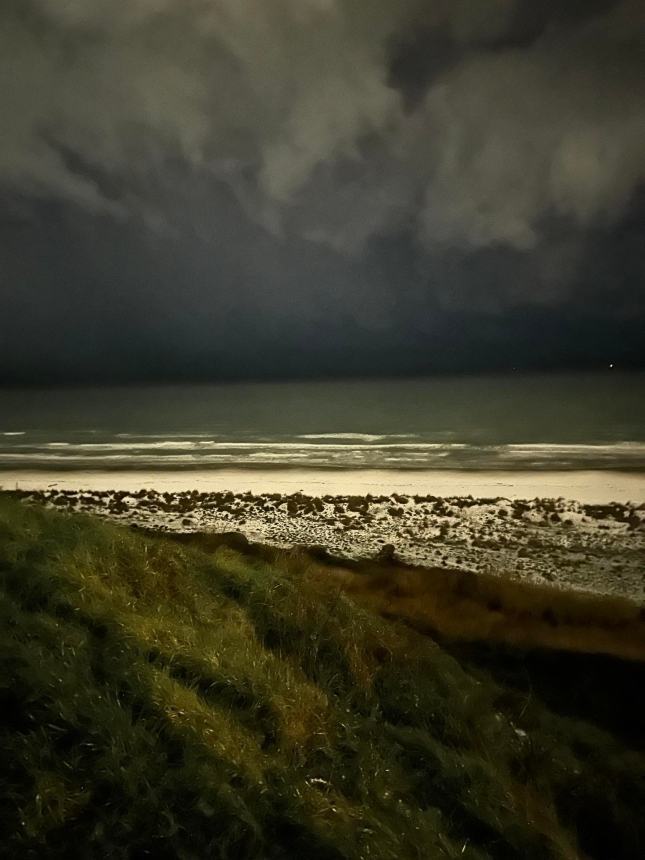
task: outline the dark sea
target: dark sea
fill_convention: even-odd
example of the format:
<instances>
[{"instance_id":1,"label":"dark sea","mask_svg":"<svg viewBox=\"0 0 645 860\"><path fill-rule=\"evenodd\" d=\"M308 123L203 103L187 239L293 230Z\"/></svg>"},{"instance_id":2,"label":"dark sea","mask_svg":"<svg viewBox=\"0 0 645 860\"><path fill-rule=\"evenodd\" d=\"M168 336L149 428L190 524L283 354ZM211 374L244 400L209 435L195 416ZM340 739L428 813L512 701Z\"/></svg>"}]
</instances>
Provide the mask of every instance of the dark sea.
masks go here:
<instances>
[{"instance_id":1,"label":"dark sea","mask_svg":"<svg viewBox=\"0 0 645 860\"><path fill-rule=\"evenodd\" d=\"M0 390L0 469L74 469L335 468L507 470L586 469L645 470L645 374L609 372L598 374L483 376L408 380L324 382Z\"/></svg>"}]
</instances>

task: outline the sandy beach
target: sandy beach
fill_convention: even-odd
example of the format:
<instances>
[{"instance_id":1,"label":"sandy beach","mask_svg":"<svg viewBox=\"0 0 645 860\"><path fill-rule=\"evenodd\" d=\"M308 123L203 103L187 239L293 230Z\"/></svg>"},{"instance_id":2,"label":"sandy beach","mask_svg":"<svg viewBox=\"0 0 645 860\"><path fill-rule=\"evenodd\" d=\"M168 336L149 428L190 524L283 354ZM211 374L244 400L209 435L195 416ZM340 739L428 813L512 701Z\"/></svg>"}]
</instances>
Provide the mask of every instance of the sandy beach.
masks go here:
<instances>
[{"instance_id":1,"label":"sandy beach","mask_svg":"<svg viewBox=\"0 0 645 860\"><path fill-rule=\"evenodd\" d=\"M108 491L113 490L138 491L144 489L153 489L159 492L189 492L277 493L286 494L300 492L310 495L387 495L394 492L412 495L469 496L480 498L504 497L510 499L562 498L588 504L606 504L612 502L645 503L645 473L636 472L584 471L536 471L376 470L223 469L219 470L99 471L32 471L20 470L0 472L0 489L42 490L47 489Z\"/></svg>"},{"instance_id":2,"label":"sandy beach","mask_svg":"<svg viewBox=\"0 0 645 860\"><path fill-rule=\"evenodd\" d=\"M240 470L128 472L7 472L0 474L0 486L34 502L64 510L90 513L133 526L173 532L237 532L250 540L282 547L315 546L341 558L396 557L399 561L424 567L497 574L562 587L619 595L645 602L645 476L636 473L576 472L323 471L281 470Z\"/></svg>"}]
</instances>

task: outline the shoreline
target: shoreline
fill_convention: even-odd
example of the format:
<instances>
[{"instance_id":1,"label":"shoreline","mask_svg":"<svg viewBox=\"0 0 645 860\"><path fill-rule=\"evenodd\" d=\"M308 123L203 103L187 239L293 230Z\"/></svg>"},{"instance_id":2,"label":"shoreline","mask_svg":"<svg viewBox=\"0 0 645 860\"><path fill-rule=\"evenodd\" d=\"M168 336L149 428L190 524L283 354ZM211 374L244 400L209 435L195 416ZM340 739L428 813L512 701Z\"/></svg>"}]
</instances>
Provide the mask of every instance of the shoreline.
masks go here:
<instances>
[{"instance_id":1,"label":"shoreline","mask_svg":"<svg viewBox=\"0 0 645 860\"><path fill-rule=\"evenodd\" d=\"M388 495L394 492L410 495L430 495L444 497L504 498L514 500L544 498L562 498L587 504L645 503L645 473L596 470L573 471L493 471L430 470L426 471L391 470L250 469L214 469L209 470L143 471L54 471L0 470L0 489L34 491L49 489L99 491L115 490L133 492L146 489L174 493L196 490L206 492L305 494L313 496L330 495Z\"/></svg>"}]
</instances>

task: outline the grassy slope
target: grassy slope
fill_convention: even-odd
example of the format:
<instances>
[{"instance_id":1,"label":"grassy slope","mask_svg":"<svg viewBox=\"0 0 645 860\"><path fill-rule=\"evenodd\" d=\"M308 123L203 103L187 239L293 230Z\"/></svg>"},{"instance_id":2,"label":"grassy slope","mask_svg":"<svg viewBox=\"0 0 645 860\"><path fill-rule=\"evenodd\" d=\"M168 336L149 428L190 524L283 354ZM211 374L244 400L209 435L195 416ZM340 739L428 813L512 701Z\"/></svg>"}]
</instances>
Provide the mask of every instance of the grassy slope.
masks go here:
<instances>
[{"instance_id":1,"label":"grassy slope","mask_svg":"<svg viewBox=\"0 0 645 860\"><path fill-rule=\"evenodd\" d=\"M546 585L538 585L505 577L461 571L392 566L385 568L366 561L357 569L320 566L310 574L338 587L355 601L386 617L402 619L422 632L430 632L456 640L491 641L522 647L537 646L587 654L606 654L626 659L645 661L645 609L627 599L577 591L562 590Z\"/></svg>"},{"instance_id":2,"label":"grassy slope","mask_svg":"<svg viewBox=\"0 0 645 860\"><path fill-rule=\"evenodd\" d=\"M302 575L287 558L272 563L219 548L212 553L82 517L53 514L0 497L0 762L0 842L5 857L304 858L308 860L438 858L638 857L645 840L645 755L627 735L546 705L530 684L523 690L493 653L453 655L427 637L376 616Z\"/></svg>"}]
</instances>

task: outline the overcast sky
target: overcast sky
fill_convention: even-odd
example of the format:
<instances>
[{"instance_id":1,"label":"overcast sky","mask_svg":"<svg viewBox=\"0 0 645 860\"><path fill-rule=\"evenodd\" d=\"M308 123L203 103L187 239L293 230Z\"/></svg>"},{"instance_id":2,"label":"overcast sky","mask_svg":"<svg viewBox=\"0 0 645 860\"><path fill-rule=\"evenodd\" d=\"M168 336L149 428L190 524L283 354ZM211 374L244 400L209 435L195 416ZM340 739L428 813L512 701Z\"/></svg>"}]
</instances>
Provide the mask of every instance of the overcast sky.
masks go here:
<instances>
[{"instance_id":1,"label":"overcast sky","mask_svg":"<svg viewBox=\"0 0 645 860\"><path fill-rule=\"evenodd\" d=\"M523 368L642 366L645 361L645 5L640 0L300 0L2 0L0 15L0 382L357 375Z\"/></svg>"}]
</instances>

